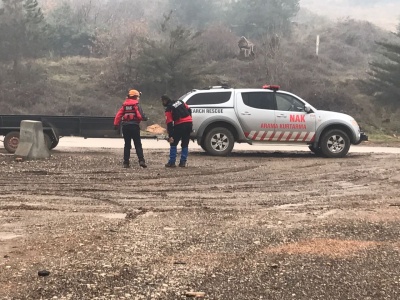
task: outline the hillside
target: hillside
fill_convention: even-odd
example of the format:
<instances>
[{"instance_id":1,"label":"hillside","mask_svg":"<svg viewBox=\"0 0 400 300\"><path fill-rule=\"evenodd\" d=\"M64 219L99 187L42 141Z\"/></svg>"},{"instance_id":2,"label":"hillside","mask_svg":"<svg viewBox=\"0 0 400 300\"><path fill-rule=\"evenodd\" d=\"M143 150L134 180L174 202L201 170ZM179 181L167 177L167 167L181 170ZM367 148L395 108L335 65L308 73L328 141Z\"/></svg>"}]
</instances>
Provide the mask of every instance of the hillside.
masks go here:
<instances>
[{"instance_id":1,"label":"hillside","mask_svg":"<svg viewBox=\"0 0 400 300\"><path fill-rule=\"evenodd\" d=\"M175 70L175 74L187 83L176 88L171 96L175 98L193 88L200 88L206 85L217 85L223 82L235 87L259 87L266 83L279 84L282 88L298 95L318 108L343 112L351 114L369 131L384 131L396 133L400 128L400 123L396 122L394 116L397 112L375 104L373 95L364 95L358 88L358 81L368 79L369 63L380 58L376 41L392 41L394 35L368 22L349 19L335 22L302 9L296 17L290 34L278 36L278 43L272 47L272 36L265 35L261 37L251 39L255 46L255 60L238 60L239 51L237 44L239 37L232 29L222 24L213 24L202 30L198 39L193 37L194 45L193 56L182 63L183 58L178 56L176 62L183 64ZM103 43L101 48L94 48L88 56L63 56L47 55L47 58L25 59L21 65L21 79L16 82L11 71L12 67L10 63L0 62L0 113L5 114L45 114L68 115L114 115L122 102L128 89L135 88L143 92L141 103L150 120L149 124L163 122L163 112L159 99L160 95L166 91L162 80L172 75L150 60L144 64L141 41L151 36L154 40L147 44L153 47L162 37L158 34L153 36L152 25L143 21L126 28L113 25L116 29L125 30L118 35L117 31L101 32L97 36ZM184 72L188 70L201 78L193 84ZM161 49L154 49L153 59L164 54ZM316 53L316 39L318 35L320 40L318 55ZM48 0L48 10L55 3ZM153 68L152 74L142 74ZM128 34L128 41L121 39Z\"/></svg>"},{"instance_id":2,"label":"hillside","mask_svg":"<svg viewBox=\"0 0 400 300\"><path fill-rule=\"evenodd\" d=\"M31 62L30 75L31 82L22 88L16 88L17 85L13 83L8 83L9 90L4 89L2 92L3 96L7 94L0 103L0 110L1 114L38 114L61 115L82 115L113 116L119 108L125 97L126 91L113 95L106 89L102 85L106 64L106 59L77 57L68 57L63 59L57 60L42 59ZM143 94L142 101L142 105L150 111L145 113L155 122L159 122L162 115L162 107L158 108L153 104L159 104L158 99L150 99Z\"/></svg>"}]
</instances>

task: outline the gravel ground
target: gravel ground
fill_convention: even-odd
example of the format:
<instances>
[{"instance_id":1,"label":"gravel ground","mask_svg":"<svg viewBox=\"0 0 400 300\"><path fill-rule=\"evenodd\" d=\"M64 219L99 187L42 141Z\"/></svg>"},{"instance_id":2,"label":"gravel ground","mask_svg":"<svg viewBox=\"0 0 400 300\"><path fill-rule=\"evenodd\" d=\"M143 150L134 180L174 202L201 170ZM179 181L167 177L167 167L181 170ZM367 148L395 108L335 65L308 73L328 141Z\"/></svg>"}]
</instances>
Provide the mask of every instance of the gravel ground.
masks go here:
<instances>
[{"instance_id":1,"label":"gravel ground","mask_svg":"<svg viewBox=\"0 0 400 300\"><path fill-rule=\"evenodd\" d=\"M18 162L0 149L0 299L186 299L192 297L223 300L250 299L400 299L400 233L399 154L370 154L352 153L341 159L320 158L306 152L272 152L238 151L226 158L210 157L199 151L191 152L188 168L165 169L167 150L145 150L149 167L141 170L134 160L130 169L122 169L122 149L78 149L67 151L53 151L49 160Z\"/></svg>"}]
</instances>

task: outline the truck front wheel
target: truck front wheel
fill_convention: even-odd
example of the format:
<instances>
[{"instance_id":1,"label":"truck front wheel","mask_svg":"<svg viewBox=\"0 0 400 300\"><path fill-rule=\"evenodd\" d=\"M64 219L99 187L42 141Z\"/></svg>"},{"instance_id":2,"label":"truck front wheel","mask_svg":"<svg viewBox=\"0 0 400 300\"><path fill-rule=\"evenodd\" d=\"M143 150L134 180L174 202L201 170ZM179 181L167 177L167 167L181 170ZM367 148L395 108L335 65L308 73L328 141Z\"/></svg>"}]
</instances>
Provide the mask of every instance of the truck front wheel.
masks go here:
<instances>
[{"instance_id":1,"label":"truck front wheel","mask_svg":"<svg viewBox=\"0 0 400 300\"><path fill-rule=\"evenodd\" d=\"M320 147L314 147L313 145L309 145L309 147L310 151L314 153L315 155L319 156L323 156L323 154Z\"/></svg>"},{"instance_id":2,"label":"truck front wheel","mask_svg":"<svg viewBox=\"0 0 400 300\"><path fill-rule=\"evenodd\" d=\"M217 127L210 130L206 135L204 141L204 147L206 151L210 154L214 156L225 156L229 154L232 150L234 146L234 137L232 133L229 129L222 127Z\"/></svg>"},{"instance_id":3,"label":"truck front wheel","mask_svg":"<svg viewBox=\"0 0 400 300\"><path fill-rule=\"evenodd\" d=\"M340 158L346 156L349 150L350 146L350 139L347 134L343 131L338 129L333 129L335 130L330 130L323 134L320 143L320 148L324 156L331 158Z\"/></svg>"},{"instance_id":4,"label":"truck front wheel","mask_svg":"<svg viewBox=\"0 0 400 300\"><path fill-rule=\"evenodd\" d=\"M16 150L18 146L20 134L18 131L13 131L6 134L4 141L4 148L10 153L15 153Z\"/></svg>"}]
</instances>

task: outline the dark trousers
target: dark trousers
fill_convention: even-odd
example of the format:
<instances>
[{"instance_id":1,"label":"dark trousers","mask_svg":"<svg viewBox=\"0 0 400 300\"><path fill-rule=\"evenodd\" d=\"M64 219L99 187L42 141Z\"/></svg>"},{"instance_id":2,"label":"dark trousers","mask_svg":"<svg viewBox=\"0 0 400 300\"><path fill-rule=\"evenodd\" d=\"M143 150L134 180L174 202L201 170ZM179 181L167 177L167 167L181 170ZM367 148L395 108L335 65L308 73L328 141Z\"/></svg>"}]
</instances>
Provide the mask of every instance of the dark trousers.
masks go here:
<instances>
[{"instance_id":1,"label":"dark trousers","mask_svg":"<svg viewBox=\"0 0 400 300\"><path fill-rule=\"evenodd\" d=\"M190 139L190 135L192 131L192 123L190 122L185 122L187 123L182 123L174 126L173 136L174 142L169 145L173 146L177 146L180 140L181 142L181 147L183 148L187 148L189 144Z\"/></svg>"},{"instance_id":2,"label":"dark trousers","mask_svg":"<svg viewBox=\"0 0 400 300\"><path fill-rule=\"evenodd\" d=\"M144 160L144 156L143 151L140 134L140 129L139 125L135 124L127 124L122 126L122 131L125 143L124 148L124 162L128 162L130 158L130 151L132 147L131 144L131 140L133 140L137 156L139 160L139 161Z\"/></svg>"}]
</instances>

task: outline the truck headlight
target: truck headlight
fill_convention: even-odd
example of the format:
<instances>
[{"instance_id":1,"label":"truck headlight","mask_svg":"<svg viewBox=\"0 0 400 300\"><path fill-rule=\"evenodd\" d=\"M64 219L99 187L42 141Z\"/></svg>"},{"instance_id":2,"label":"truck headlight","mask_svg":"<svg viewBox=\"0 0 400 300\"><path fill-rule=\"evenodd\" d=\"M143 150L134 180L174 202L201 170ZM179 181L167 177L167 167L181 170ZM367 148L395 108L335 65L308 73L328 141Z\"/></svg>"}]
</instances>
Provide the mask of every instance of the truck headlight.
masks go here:
<instances>
[{"instance_id":1,"label":"truck headlight","mask_svg":"<svg viewBox=\"0 0 400 300\"><path fill-rule=\"evenodd\" d=\"M353 118L351 121L351 123L352 125L358 128L359 128L359 126L357 122L357 120L356 122Z\"/></svg>"}]
</instances>

